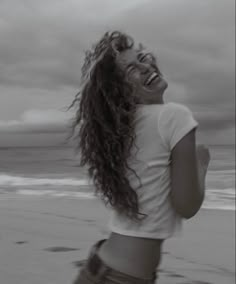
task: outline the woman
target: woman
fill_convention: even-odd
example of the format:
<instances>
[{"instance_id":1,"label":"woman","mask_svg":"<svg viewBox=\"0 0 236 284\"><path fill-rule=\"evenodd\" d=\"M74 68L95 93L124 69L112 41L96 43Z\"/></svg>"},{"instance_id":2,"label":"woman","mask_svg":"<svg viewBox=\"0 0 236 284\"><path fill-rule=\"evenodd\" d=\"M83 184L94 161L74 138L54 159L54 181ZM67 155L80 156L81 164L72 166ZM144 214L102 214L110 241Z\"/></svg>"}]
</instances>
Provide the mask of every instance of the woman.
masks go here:
<instances>
[{"instance_id":1,"label":"woman","mask_svg":"<svg viewBox=\"0 0 236 284\"><path fill-rule=\"evenodd\" d=\"M88 172L94 182L96 193L110 209L112 213L110 224L111 233L108 239L98 241L91 249L88 259L73 284L80 284L99 283L110 284L114 283L135 284L155 283L157 276L156 272L161 260L161 253L164 240L172 236L181 229L181 219L188 219L194 216L200 208L204 198L204 187L205 177L210 158L208 149L204 146L196 147L195 138L195 132L198 125L188 107L175 103L164 103L163 94L167 87L167 83L159 69L155 57L144 49L142 45L135 47L133 39L122 32L115 31L104 35L101 40L86 53L85 63L82 68L82 88L70 107L78 104L78 108L72 129L74 134L76 126L80 126L78 136L78 148L81 152L81 166L88 165Z\"/></svg>"}]
</instances>

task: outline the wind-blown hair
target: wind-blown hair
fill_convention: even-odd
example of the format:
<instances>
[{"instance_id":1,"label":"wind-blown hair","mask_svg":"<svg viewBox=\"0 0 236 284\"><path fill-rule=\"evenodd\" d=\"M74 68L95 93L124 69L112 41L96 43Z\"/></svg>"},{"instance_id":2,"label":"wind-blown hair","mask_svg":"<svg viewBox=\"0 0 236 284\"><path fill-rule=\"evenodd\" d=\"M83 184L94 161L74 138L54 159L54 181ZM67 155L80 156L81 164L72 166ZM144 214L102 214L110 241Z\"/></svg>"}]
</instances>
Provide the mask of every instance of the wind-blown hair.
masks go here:
<instances>
[{"instance_id":1,"label":"wind-blown hair","mask_svg":"<svg viewBox=\"0 0 236 284\"><path fill-rule=\"evenodd\" d=\"M74 135L76 127L79 126L79 131L75 138L77 142L77 147L81 152L81 157L80 166L88 165L88 169L89 177L92 178L95 186L95 194L99 194L106 205L109 204L120 213L138 221L146 215L139 212L139 206L137 194L131 186L127 177L127 171L130 170L135 173L136 177L140 180L135 171L129 167L127 160L131 155L131 149L135 143L134 118L138 101L132 85L128 80L125 73L119 66L116 60L117 54L133 47L134 43L133 39L125 34L118 31L105 33L101 40L85 53L85 60L82 69L82 88L69 107L78 106L74 120L72 124L72 135Z\"/></svg>"}]
</instances>

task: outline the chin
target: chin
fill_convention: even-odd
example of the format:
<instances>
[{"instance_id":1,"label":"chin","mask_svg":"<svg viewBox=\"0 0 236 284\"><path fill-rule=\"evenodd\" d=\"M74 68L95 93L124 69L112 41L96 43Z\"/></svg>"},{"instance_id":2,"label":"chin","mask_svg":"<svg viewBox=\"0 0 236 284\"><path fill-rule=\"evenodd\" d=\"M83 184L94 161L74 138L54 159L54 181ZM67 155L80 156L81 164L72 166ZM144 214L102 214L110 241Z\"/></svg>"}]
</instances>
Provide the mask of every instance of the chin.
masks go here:
<instances>
[{"instance_id":1,"label":"chin","mask_svg":"<svg viewBox=\"0 0 236 284\"><path fill-rule=\"evenodd\" d=\"M168 88L168 84L163 78L157 85L153 86L152 91L160 93L162 93Z\"/></svg>"},{"instance_id":2,"label":"chin","mask_svg":"<svg viewBox=\"0 0 236 284\"><path fill-rule=\"evenodd\" d=\"M151 90L150 91L154 93L163 94L164 92L168 87L168 86L167 82L163 81L165 82L162 82L157 86Z\"/></svg>"},{"instance_id":3,"label":"chin","mask_svg":"<svg viewBox=\"0 0 236 284\"><path fill-rule=\"evenodd\" d=\"M163 79L160 84L160 88L164 91L165 90L168 88L168 84L167 81L166 81Z\"/></svg>"}]
</instances>

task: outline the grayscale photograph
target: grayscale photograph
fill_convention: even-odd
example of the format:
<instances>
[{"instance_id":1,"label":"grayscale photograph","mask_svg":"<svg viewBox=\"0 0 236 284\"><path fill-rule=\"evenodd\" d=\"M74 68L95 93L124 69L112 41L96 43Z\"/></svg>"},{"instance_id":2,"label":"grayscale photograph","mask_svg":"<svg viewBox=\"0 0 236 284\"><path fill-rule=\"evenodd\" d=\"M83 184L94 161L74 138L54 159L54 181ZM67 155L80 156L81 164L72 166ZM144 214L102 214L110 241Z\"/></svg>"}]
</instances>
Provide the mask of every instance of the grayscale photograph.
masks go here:
<instances>
[{"instance_id":1,"label":"grayscale photograph","mask_svg":"<svg viewBox=\"0 0 236 284\"><path fill-rule=\"evenodd\" d=\"M47 0L0 0L0 284L235 284L235 0L69 0L65 1Z\"/></svg>"}]
</instances>

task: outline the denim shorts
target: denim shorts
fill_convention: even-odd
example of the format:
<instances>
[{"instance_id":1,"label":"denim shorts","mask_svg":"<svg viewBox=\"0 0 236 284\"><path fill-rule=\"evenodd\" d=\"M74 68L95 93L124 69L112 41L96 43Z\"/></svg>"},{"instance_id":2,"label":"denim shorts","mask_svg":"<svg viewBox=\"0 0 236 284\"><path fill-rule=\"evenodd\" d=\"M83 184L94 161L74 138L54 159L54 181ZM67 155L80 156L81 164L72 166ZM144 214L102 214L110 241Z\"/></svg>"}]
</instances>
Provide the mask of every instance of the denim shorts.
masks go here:
<instances>
[{"instance_id":1,"label":"denim shorts","mask_svg":"<svg viewBox=\"0 0 236 284\"><path fill-rule=\"evenodd\" d=\"M157 279L157 273L155 272L153 273L153 277L149 279L143 279L134 277L118 271L111 268L103 262L99 256L98 256L97 252L99 248L106 239L103 239L94 244L91 249L87 261L81 269L78 275L73 284L156 284L155 280Z\"/></svg>"}]
</instances>

